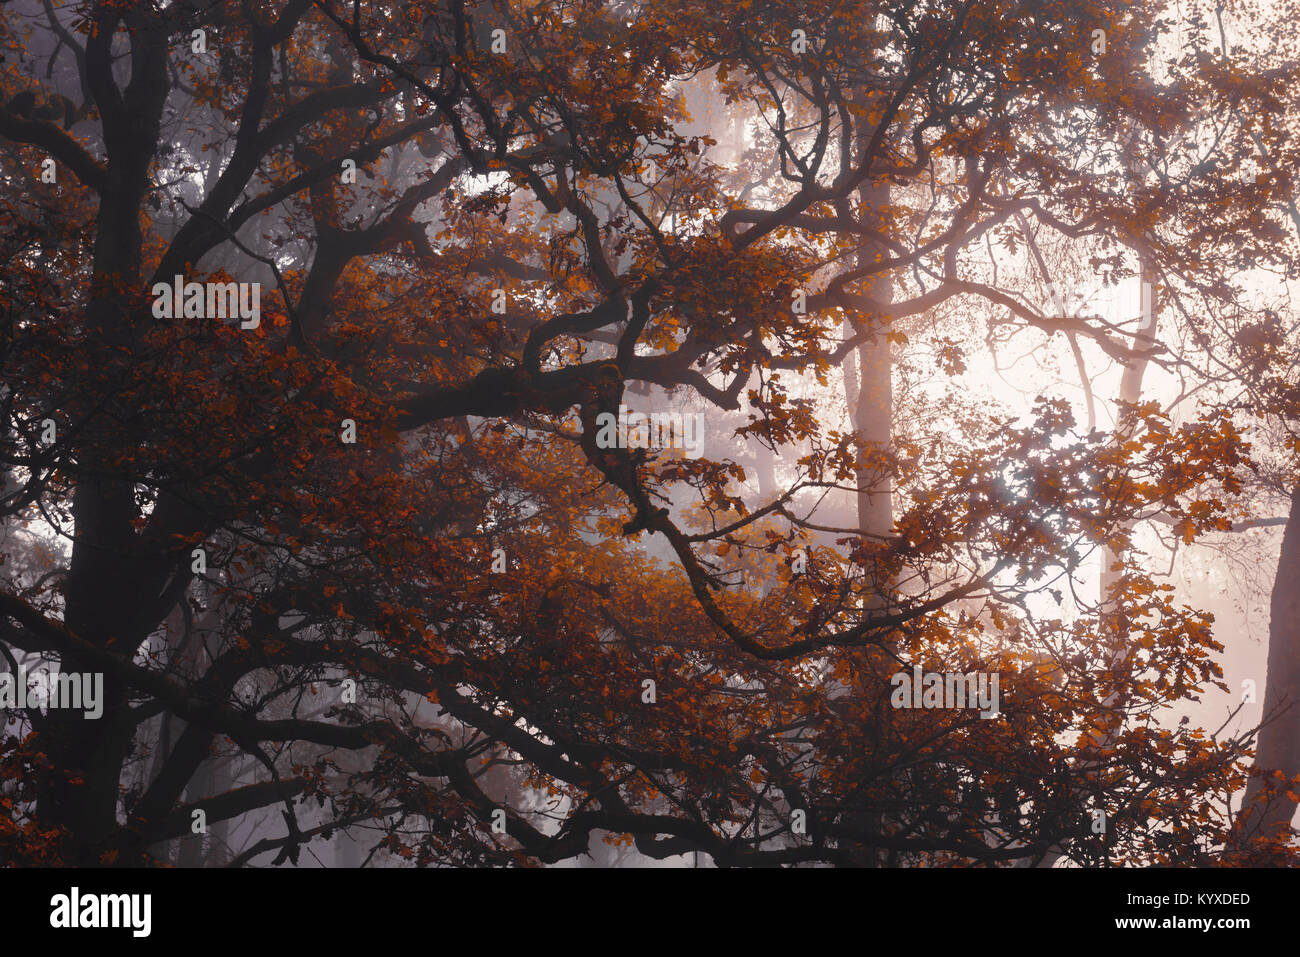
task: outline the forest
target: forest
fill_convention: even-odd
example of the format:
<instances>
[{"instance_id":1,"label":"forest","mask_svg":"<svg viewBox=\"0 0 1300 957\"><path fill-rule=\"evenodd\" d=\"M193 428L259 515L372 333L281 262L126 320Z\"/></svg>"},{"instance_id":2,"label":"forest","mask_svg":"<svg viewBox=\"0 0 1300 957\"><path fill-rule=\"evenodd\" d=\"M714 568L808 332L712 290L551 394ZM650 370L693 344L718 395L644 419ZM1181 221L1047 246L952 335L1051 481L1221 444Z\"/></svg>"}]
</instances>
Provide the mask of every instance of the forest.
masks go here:
<instances>
[{"instance_id":1,"label":"forest","mask_svg":"<svg viewBox=\"0 0 1300 957\"><path fill-rule=\"evenodd\" d=\"M12 0L0 6L0 866L34 867L1291 867L1300 860L1300 316L1300 30L1289 2L1237 0Z\"/></svg>"}]
</instances>

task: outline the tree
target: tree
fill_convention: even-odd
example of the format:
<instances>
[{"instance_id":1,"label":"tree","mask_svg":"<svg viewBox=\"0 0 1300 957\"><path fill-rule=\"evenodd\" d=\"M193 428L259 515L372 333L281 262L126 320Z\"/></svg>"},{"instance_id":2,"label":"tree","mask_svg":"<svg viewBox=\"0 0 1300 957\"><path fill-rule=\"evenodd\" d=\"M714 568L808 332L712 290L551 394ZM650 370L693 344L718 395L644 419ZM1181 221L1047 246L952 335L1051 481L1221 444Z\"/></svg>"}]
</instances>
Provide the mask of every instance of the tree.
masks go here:
<instances>
[{"instance_id":1,"label":"tree","mask_svg":"<svg viewBox=\"0 0 1300 957\"><path fill-rule=\"evenodd\" d=\"M998 277L994 247L1015 254L1024 220L1105 254L1116 275L1141 263L1209 299L1230 299L1218 253L1262 242L1258 214L1285 193L1281 180L1230 191L1162 148L1207 98L1273 114L1292 71L1235 79L1190 51L1148 83L1152 48L1171 25L1156 4L1120 2L751 4L547 2L126 4L99 0L70 7L11 2L3 10L4 271L5 563L0 632L10 662L54 660L65 674L103 673L103 717L28 708L4 742L4 846L9 859L137 864L221 821L244 836L222 859L292 861L314 840L365 834L368 850L419 863L551 862L583 855L599 834L658 858L702 852L718 863L1003 863L1040 860L1058 845L1073 861L1203 862L1227 837L1213 801L1241 787L1243 745L1149 720L1219 677L1210 623L1127 559L1105 603L1069 620L1044 610L1093 549L1122 554L1132 521L1161 509L1189 539L1220 526L1244 456L1236 423L1219 407L1180 425L1145 405L1119 440L1079 433L1064 402L1043 398L1023 422L988 414L973 401L899 420L889 351L925 334L939 310L992 309L1000 320L1079 337L1118 361L1161 362L1160 352L1102 323L1036 309ZM717 427L773 451L780 492L755 502L741 465L664 449L610 446L600 435L634 393L680 414L685 392L708 404ZM1012 690L999 716L892 707L892 674L925 671L1005 675ZM683 85L709 76L752 141L742 157L689 128ZM843 432L818 414L830 371L856 353L859 397L889 395ZM179 282L258 284L257 314L214 316L207 291L166 308ZM881 517L825 520L819 499L889 487ZM1121 138L1137 136L1160 174L1128 193L1114 171ZM75 105L70 128L22 108L26 94ZM961 422L957 435L928 428L939 415Z\"/></svg>"}]
</instances>

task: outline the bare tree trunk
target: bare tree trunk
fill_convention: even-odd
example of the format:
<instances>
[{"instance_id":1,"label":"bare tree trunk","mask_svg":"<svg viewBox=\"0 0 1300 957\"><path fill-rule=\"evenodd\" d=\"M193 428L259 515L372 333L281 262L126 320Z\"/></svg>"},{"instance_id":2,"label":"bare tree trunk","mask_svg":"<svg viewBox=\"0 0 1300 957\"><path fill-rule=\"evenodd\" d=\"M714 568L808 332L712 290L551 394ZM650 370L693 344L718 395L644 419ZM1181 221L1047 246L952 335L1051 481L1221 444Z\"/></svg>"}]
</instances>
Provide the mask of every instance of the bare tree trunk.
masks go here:
<instances>
[{"instance_id":1,"label":"bare tree trunk","mask_svg":"<svg viewBox=\"0 0 1300 957\"><path fill-rule=\"evenodd\" d=\"M206 846L209 840L205 827L205 833L189 833L179 840L178 866L188 868L202 867L206 858ZM185 791L186 803L195 804L213 795L213 778L211 761L203 761L191 779Z\"/></svg>"},{"instance_id":2,"label":"bare tree trunk","mask_svg":"<svg viewBox=\"0 0 1300 957\"><path fill-rule=\"evenodd\" d=\"M765 504L775 499L781 494L781 489L776 482L775 456L771 449L761 442L756 442L754 446L755 468L758 481L760 501Z\"/></svg>"},{"instance_id":3,"label":"bare tree trunk","mask_svg":"<svg viewBox=\"0 0 1300 957\"><path fill-rule=\"evenodd\" d=\"M851 383L851 371L846 369L845 383L853 428L868 446L880 450L888 450L892 437L893 404L891 344L886 337L888 316L877 316L874 320L874 336L859 344L856 351L857 381ZM858 529L864 537L878 540L889 535L893 527L891 471L886 467L869 464L856 471ZM874 312L892 299L892 282L886 275L879 275L863 284L861 312ZM864 209L879 208L889 202L889 186L881 183L860 189ZM874 262L875 251L864 247L858 253L859 265ZM877 604L884 604L887 583L879 582L880 598ZM855 333L865 331L859 318L853 324Z\"/></svg>"},{"instance_id":4,"label":"bare tree trunk","mask_svg":"<svg viewBox=\"0 0 1300 957\"><path fill-rule=\"evenodd\" d=\"M856 350L856 377L849 362L845 369L845 384L852 426L866 447L876 453L889 450L892 437L893 406L891 345L886 336L888 317L880 314L880 307L892 300L892 281L882 273L863 284L861 313L876 313L872 320L874 336L859 344ZM882 462L870 462L856 470L855 476L858 531L864 540L880 542L893 530L892 495L892 470ZM864 603L864 612L888 605L895 584L879 571L873 570L872 592ZM883 182L860 189L863 210L877 209L889 202L889 186ZM884 827L883 814L869 812L862 821L869 833L880 833ZM872 851L861 861L864 866L882 866L887 862L882 852ZM875 261L875 250L864 245L857 253L860 266ZM865 332L865 324L856 317L853 322L854 333Z\"/></svg>"},{"instance_id":5,"label":"bare tree trunk","mask_svg":"<svg viewBox=\"0 0 1300 957\"><path fill-rule=\"evenodd\" d=\"M1144 263L1142 275L1142 307L1145 324L1134 338L1134 346L1136 350L1148 351L1154 345L1158 322L1158 308L1156 300L1156 277ZM1144 357L1125 362L1118 399L1125 403L1136 404L1141 400L1143 379L1148 362ZM1100 599L1109 614L1111 591L1120 579L1120 573L1113 568L1123 556L1108 547L1104 547L1100 586ZM1113 440L1115 444L1122 443L1132 436L1137 423L1130 421L1121 421ZM1125 528L1131 530L1133 523L1128 523Z\"/></svg>"},{"instance_id":6,"label":"bare tree trunk","mask_svg":"<svg viewBox=\"0 0 1300 957\"><path fill-rule=\"evenodd\" d=\"M345 830L337 833L335 839L335 866L341 868L356 869L361 866L362 861L360 840L349 831Z\"/></svg>"},{"instance_id":7,"label":"bare tree trunk","mask_svg":"<svg viewBox=\"0 0 1300 957\"><path fill-rule=\"evenodd\" d=\"M1300 773L1300 707L1296 707L1300 699L1300 485L1292 491L1290 514L1285 528L1276 576L1271 598L1271 618L1263 712L1265 723L1258 736L1254 767L1269 772L1278 769L1290 778ZM1248 783L1243 809L1245 815L1232 843L1243 850L1248 842L1291 824L1297 804L1284 796L1267 808L1251 809L1250 804L1263 790L1260 778L1252 778Z\"/></svg>"}]
</instances>

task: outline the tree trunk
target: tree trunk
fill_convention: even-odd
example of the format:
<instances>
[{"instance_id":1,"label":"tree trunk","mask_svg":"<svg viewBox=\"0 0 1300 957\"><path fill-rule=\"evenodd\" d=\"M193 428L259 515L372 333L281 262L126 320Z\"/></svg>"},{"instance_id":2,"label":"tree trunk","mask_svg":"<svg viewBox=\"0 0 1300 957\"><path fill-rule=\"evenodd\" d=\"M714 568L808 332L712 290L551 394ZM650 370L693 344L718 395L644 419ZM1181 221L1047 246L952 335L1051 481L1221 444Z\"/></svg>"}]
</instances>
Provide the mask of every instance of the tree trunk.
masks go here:
<instances>
[{"instance_id":1,"label":"tree trunk","mask_svg":"<svg viewBox=\"0 0 1300 957\"><path fill-rule=\"evenodd\" d=\"M104 118L104 144L109 161L96 224L91 291L85 310L86 323L109 362L131 362L140 317L131 291L142 289L143 235L140 211L152 184L151 168L170 82L167 70L168 28L163 20L144 17L134 22L128 14L133 61L143 72L137 77L134 66L125 103L107 80L91 80ZM76 455L81 472L72 502L75 537L65 585L64 624L71 633L101 650L130 654L169 610L158 607L159 569L138 540L131 523L136 516L133 482L120 477L107 425L119 412L111 400L95 423L78 440ZM103 675L103 715L91 721L74 711L51 709L42 742L53 773L40 782L36 805L42 825L64 827L69 834L69 864L100 865L118 826L116 815L122 771L135 729L124 684L115 675ZM81 654L62 654L59 668L69 672L95 672L95 665ZM102 58L109 53L102 40L87 43L87 57ZM117 436L117 444L133 442L133 436ZM110 33L120 21L111 20Z\"/></svg>"},{"instance_id":2,"label":"tree trunk","mask_svg":"<svg viewBox=\"0 0 1300 957\"><path fill-rule=\"evenodd\" d=\"M1290 514L1285 528L1276 576L1271 598L1271 618L1263 710L1265 724L1259 732L1254 767L1269 773L1278 769L1290 778L1300 774L1300 684L1300 485L1292 491ZM1250 804L1263 790L1260 778L1251 777L1242 808L1245 817L1234 838L1234 846L1243 850L1249 841L1291 823L1297 804L1284 796L1267 807L1251 813Z\"/></svg>"},{"instance_id":3,"label":"tree trunk","mask_svg":"<svg viewBox=\"0 0 1300 957\"><path fill-rule=\"evenodd\" d=\"M845 383L852 425L862 442L873 451L887 450L891 444L893 412L891 345L887 338L887 315L872 316L873 336L856 348L857 369L856 382L851 382L851 371L846 367ZM866 543L879 542L890 534L893 528L892 499L892 470L873 462L856 470L855 475L858 532ZM874 312L892 299L892 283L887 275L881 274L862 284L862 313ZM878 570L870 569L872 590L862 605L864 613L887 606L894 583ZM889 202L889 186L883 182L859 189L863 211L879 208ZM869 833L880 833L885 825L881 813L868 813L862 817L862 824ZM861 864L868 867L883 866L887 861L878 850L864 854ZM875 262L876 249L865 245L858 250L859 265ZM861 318L853 317L852 326L855 333L863 332L865 325Z\"/></svg>"}]
</instances>

